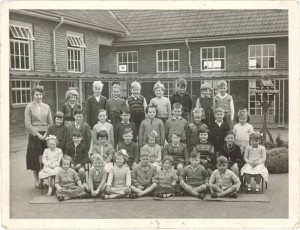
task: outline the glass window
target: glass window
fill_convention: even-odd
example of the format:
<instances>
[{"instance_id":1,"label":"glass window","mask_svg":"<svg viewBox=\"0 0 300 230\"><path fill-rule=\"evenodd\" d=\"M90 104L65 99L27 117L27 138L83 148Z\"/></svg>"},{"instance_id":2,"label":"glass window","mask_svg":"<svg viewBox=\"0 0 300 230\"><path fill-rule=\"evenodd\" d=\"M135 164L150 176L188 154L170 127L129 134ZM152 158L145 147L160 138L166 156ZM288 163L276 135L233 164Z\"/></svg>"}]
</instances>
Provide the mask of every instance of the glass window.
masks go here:
<instances>
[{"instance_id":1,"label":"glass window","mask_svg":"<svg viewBox=\"0 0 300 230\"><path fill-rule=\"evenodd\" d=\"M224 70L225 68L225 58L226 54L225 47L204 47L200 49L201 54L200 57L202 57L201 60L201 69L202 71L219 70Z\"/></svg>"},{"instance_id":2,"label":"glass window","mask_svg":"<svg viewBox=\"0 0 300 230\"><path fill-rule=\"evenodd\" d=\"M249 69L274 69L275 67L275 50L276 48L274 44L268 44L266 45L250 45L249 48Z\"/></svg>"},{"instance_id":3,"label":"glass window","mask_svg":"<svg viewBox=\"0 0 300 230\"><path fill-rule=\"evenodd\" d=\"M168 49L164 50L157 50L156 53L157 72L179 72L179 49Z\"/></svg>"},{"instance_id":4,"label":"glass window","mask_svg":"<svg viewBox=\"0 0 300 230\"><path fill-rule=\"evenodd\" d=\"M14 80L12 81L11 82L12 89L11 92L12 104L15 105L20 105L27 104L31 102L31 83L30 81Z\"/></svg>"},{"instance_id":5,"label":"glass window","mask_svg":"<svg viewBox=\"0 0 300 230\"><path fill-rule=\"evenodd\" d=\"M86 47L83 40L83 36L81 36L67 35L67 39L68 61L68 72L82 73L84 64L83 61L84 61L83 56L85 46Z\"/></svg>"},{"instance_id":6,"label":"glass window","mask_svg":"<svg viewBox=\"0 0 300 230\"><path fill-rule=\"evenodd\" d=\"M119 52L117 53L118 67L118 73L137 73L138 71L138 52L136 51L128 51L126 52Z\"/></svg>"}]
</instances>

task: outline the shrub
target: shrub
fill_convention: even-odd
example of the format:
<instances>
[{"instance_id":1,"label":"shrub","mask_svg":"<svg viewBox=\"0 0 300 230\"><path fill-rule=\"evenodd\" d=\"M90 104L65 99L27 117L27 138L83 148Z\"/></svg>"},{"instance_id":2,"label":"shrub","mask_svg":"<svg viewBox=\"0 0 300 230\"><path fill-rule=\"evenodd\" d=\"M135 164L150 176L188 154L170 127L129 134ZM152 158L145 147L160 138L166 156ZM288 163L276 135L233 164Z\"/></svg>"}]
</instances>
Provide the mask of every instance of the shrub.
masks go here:
<instances>
[{"instance_id":1,"label":"shrub","mask_svg":"<svg viewBox=\"0 0 300 230\"><path fill-rule=\"evenodd\" d=\"M266 166L270 174L271 173L287 173L288 171L288 149L284 147L280 147L282 148L274 148L267 151L267 153Z\"/></svg>"}]
</instances>

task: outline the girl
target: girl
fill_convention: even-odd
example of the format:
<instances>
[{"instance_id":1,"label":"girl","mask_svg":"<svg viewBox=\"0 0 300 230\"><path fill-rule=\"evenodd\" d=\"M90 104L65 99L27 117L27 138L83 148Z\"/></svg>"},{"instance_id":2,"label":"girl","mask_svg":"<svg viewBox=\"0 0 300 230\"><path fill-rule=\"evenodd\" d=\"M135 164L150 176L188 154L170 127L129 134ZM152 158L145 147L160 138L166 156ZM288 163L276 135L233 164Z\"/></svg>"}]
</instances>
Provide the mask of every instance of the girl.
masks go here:
<instances>
[{"instance_id":1,"label":"girl","mask_svg":"<svg viewBox=\"0 0 300 230\"><path fill-rule=\"evenodd\" d=\"M204 117L204 110L195 108L192 112L192 123L189 125L188 130L187 136L189 137L187 138L188 144L188 148L189 152L193 151L193 147L197 144L199 140L199 136L198 133L202 124L204 124L202 121Z\"/></svg>"},{"instance_id":2,"label":"girl","mask_svg":"<svg viewBox=\"0 0 300 230\"><path fill-rule=\"evenodd\" d=\"M154 86L153 90L156 96L155 98L151 99L149 106L150 105L154 105L157 109L157 118L161 119L165 125L166 120L172 117L171 104L169 99L163 96L164 94L165 88L163 84L158 81Z\"/></svg>"},{"instance_id":3,"label":"girl","mask_svg":"<svg viewBox=\"0 0 300 230\"><path fill-rule=\"evenodd\" d=\"M55 186L57 190L57 197L59 201L76 197L81 197L85 195L84 187L81 182L75 170L71 168L70 167L70 166L72 162L72 158L68 155L64 155L61 160L60 163L61 168L56 176L55 181Z\"/></svg>"},{"instance_id":4,"label":"girl","mask_svg":"<svg viewBox=\"0 0 300 230\"><path fill-rule=\"evenodd\" d=\"M108 123L107 120L107 111L103 109L100 109L98 112L98 122L93 128L93 144L94 146L97 142L97 132L102 131L100 130L104 130L107 132L108 136L108 142L114 146L114 135L113 128L112 124Z\"/></svg>"},{"instance_id":5,"label":"girl","mask_svg":"<svg viewBox=\"0 0 300 230\"><path fill-rule=\"evenodd\" d=\"M121 150L117 152L116 151L114 158L114 163L115 163L113 167L109 172L109 173L107 181L107 187L105 191L107 195L103 194L101 196L102 199L110 199L123 197L130 194L131 192L130 186L131 184L131 173L129 168L126 164L126 162L128 158L128 156L125 150Z\"/></svg>"},{"instance_id":6,"label":"girl","mask_svg":"<svg viewBox=\"0 0 300 230\"><path fill-rule=\"evenodd\" d=\"M82 108L81 107L78 103L78 99L79 95L77 91L75 90L69 90L68 92L67 90L65 97L67 100L67 102L63 104L62 112L65 114L65 126L67 127L72 123L74 123L74 111L75 111Z\"/></svg>"},{"instance_id":7,"label":"girl","mask_svg":"<svg viewBox=\"0 0 300 230\"><path fill-rule=\"evenodd\" d=\"M175 170L172 167L174 162L172 157L165 157L163 161L163 168L162 170L158 170L153 178L153 183L155 187L153 193L156 197L162 198L169 197L174 194L176 184L178 180L178 177Z\"/></svg>"},{"instance_id":8,"label":"girl","mask_svg":"<svg viewBox=\"0 0 300 230\"><path fill-rule=\"evenodd\" d=\"M258 133L252 133L250 136L250 146L247 146L245 149L244 159L246 163L242 168L241 171L241 175L245 174L245 177L247 185L247 192L251 192L252 191L251 184L251 175L254 176L256 184L255 192L258 193L260 192L260 184L261 176L267 183L268 179L268 171L264 164L266 160L266 151L265 147L259 144L260 138L260 134Z\"/></svg>"},{"instance_id":9,"label":"girl","mask_svg":"<svg viewBox=\"0 0 300 230\"><path fill-rule=\"evenodd\" d=\"M98 154L96 154L94 153L91 158L92 163L93 167L91 168L89 173L88 184L84 183L85 190L89 193L91 193L92 197L95 197L100 195L104 192L105 188L105 184L107 179L108 174L106 170L104 170L104 162L102 157Z\"/></svg>"},{"instance_id":10,"label":"girl","mask_svg":"<svg viewBox=\"0 0 300 230\"><path fill-rule=\"evenodd\" d=\"M147 138L148 133L152 131L153 129L157 134L157 142L160 146L164 146L165 142L165 129L162 120L155 118L156 116L156 111L157 113L156 107L152 106L147 106L146 110L147 116L148 117L144 120L142 122L140 126L139 133L139 146L141 147L147 144L146 138Z\"/></svg>"},{"instance_id":11,"label":"girl","mask_svg":"<svg viewBox=\"0 0 300 230\"><path fill-rule=\"evenodd\" d=\"M239 123L235 124L233 128L233 131L236 137L235 142L239 147L240 145L242 156L244 154L246 146L248 146L249 142L249 138L250 134L254 132L253 126L249 124L248 123L248 117L247 110L243 109L244 110L239 110L237 117Z\"/></svg>"},{"instance_id":12,"label":"girl","mask_svg":"<svg viewBox=\"0 0 300 230\"><path fill-rule=\"evenodd\" d=\"M205 118L204 123L205 123L209 126L214 120L213 105L213 97L211 97L211 95L212 89L208 83L205 83L201 85L201 89L200 90L201 94L199 98L197 99L196 104L196 108L198 109L203 108L203 109L205 113Z\"/></svg>"},{"instance_id":13,"label":"girl","mask_svg":"<svg viewBox=\"0 0 300 230\"><path fill-rule=\"evenodd\" d=\"M161 170L162 150L160 145L156 144L156 139L158 135L157 135L156 131L152 130L152 131L148 133L147 138L146 137L147 144L143 146L141 152L149 152L150 163L158 169L156 170Z\"/></svg>"},{"instance_id":14,"label":"girl","mask_svg":"<svg viewBox=\"0 0 300 230\"><path fill-rule=\"evenodd\" d=\"M48 183L49 189L47 195L48 196L52 196L53 184L52 182L54 178L59 171L60 170L59 163L63 155L62 151L61 149L56 147L58 143L56 136L52 135L51 135L46 138L46 140L48 148L44 150L42 160L44 167L39 173L39 178L42 179L48 178Z\"/></svg>"},{"instance_id":15,"label":"girl","mask_svg":"<svg viewBox=\"0 0 300 230\"><path fill-rule=\"evenodd\" d=\"M68 130L66 126L64 124L64 113L58 110L54 116L54 124L49 127L47 132L47 136L52 135L56 136L58 142L57 147L61 149L64 154L66 150L66 149Z\"/></svg>"},{"instance_id":16,"label":"girl","mask_svg":"<svg viewBox=\"0 0 300 230\"><path fill-rule=\"evenodd\" d=\"M113 127L115 127L117 123L121 121L120 114L121 116L121 110L126 107L126 105L125 100L120 98L121 89L120 85L114 84L112 87L112 99L109 99L106 104L106 110L108 115L108 119L110 120Z\"/></svg>"}]
</instances>

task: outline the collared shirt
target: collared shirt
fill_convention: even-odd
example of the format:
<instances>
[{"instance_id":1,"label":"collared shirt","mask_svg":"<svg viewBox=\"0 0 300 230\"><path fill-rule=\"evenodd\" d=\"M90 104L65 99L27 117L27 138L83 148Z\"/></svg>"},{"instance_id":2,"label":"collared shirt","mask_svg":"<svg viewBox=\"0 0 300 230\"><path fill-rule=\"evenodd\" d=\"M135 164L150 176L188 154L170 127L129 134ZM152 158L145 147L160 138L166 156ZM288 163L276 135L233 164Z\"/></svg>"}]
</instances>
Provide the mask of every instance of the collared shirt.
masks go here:
<instances>
[{"instance_id":1,"label":"collared shirt","mask_svg":"<svg viewBox=\"0 0 300 230\"><path fill-rule=\"evenodd\" d=\"M218 122L216 119L215 122L219 127L223 124L223 120L222 122Z\"/></svg>"},{"instance_id":2,"label":"collared shirt","mask_svg":"<svg viewBox=\"0 0 300 230\"><path fill-rule=\"evenodd\" d=\"M76 103L70 104L72 103L68 103L71 108L73 108L74 107Z\"/></svg>"},{"instance_id":3,"label":"collared shirt","mask_svg":"<svg viewBox=\"0 0 300 230\"><path fill-rule=\"evenodd\" d=\"M79 129L80 127L80 125L76 123L74 123L76 129Z\"/></svg>"},{"instance_id":4,"label":"collared shirt","mask_svg":"<svg viewBox=\"0 0 300 230\"><path fill-rule=\"evenodd\" d=\"M101 94L98 96L94 95L96 100L97 100L98 103L100 100Z\"/></svg>"}]
</instances>

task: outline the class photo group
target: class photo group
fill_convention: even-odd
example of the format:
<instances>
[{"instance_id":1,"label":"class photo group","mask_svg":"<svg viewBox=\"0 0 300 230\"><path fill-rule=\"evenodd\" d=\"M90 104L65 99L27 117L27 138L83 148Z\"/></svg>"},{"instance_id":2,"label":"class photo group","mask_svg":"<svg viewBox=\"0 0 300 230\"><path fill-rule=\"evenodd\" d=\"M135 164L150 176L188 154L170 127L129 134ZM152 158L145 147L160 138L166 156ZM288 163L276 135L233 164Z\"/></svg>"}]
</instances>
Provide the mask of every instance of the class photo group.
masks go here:
<instances>
[{"instance_id":1,"label":"class photo group","mask_svg":"<svg viewBox=\"0 0 300 230\"><path fill-rule=\"evenodd\" d=\"M187 81L183 77L176 80L176 91L169 98L165 96L165 85L159 81L154 84L153 91L155 96L148 104L143 94L143 90L139 81L132 81L130 85L130 95L125 99L121 98L122 85L116 82L111 87L111 98L107 99L102 93L105 85L100 81L95 81L91 84L93 93L87 100L84 110L80 104L79 94L74 88L65 92L65 104L56 111L51 111L50 106L43 102L44 86L37 84L31 89L32 102L27 105L25 111L25 126L29 133L26 160L27 169L33 171L35 186L38 189L47 185L48 189L47 196L56 196L59 201L93 197L104 199L124 198L133 199L145 196L152 196L156 199L166 199L172 196L192 196L203 200L207 193L211 198L228 197L235 199L243 186L248 193L261 194L261 180L268 181L268 171L265 166L266 150L262 143L262 134L254 131L247 108L235 108L233 97L228 92L227 82L223 80L218 81L215 93L209 84L202 84L195 104L187 90Z\"/></svg>"}]
</instances>

